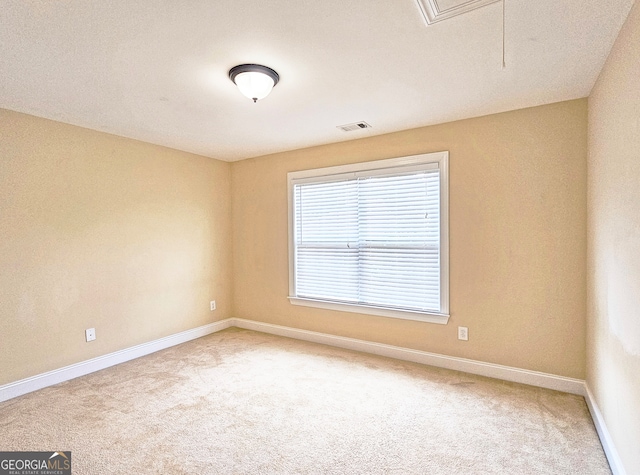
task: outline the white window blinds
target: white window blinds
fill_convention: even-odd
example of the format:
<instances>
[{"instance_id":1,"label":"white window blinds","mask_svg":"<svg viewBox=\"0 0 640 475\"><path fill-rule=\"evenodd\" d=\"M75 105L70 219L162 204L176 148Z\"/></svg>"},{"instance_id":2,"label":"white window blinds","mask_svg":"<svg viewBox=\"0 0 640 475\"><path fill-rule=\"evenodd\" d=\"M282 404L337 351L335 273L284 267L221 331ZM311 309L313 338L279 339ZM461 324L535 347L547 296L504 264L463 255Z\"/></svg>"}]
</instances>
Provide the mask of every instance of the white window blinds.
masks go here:
<instances>
[{"instance_id":1,"label":"white window blinds","mask_svg":"<svg viewBox=\"0 0 640 475\"><path fill-rule=\"evenodd\" d=\"M381 168L328 175L294 177L290 180L292 204L292 225L293 263L292 296L298 298L415 312L443 313L441 257L442 226L441 221L441 167L423 159L423 163Z\"/></svg>"}]
</instances>

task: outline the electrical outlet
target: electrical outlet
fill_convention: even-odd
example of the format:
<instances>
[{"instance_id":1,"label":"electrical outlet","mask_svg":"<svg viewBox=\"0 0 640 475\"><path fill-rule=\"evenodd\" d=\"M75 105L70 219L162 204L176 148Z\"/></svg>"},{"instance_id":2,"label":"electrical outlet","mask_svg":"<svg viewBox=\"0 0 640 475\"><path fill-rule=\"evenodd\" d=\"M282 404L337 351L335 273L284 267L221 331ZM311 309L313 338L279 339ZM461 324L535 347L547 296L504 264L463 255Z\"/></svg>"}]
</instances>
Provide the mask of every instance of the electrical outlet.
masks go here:
<instances>
[{"instance_id":1,"label":"electrical outlet","mask_svg":"<svg viewBox=\"0 0 640 475\"><path fill-rule=\"evenodd\" d=\"M468 341L468 327L458 327L458 338L459 340Z\"/></svg>"},{"instance_id":2,"label":"electrical outlet","mask_svg":"<svg viewBox=\"0 0 640 475\"><path fill-rule=\"evenodd\" d=\"M211 301L210 302L210 310L212 311L216 310L216 304L215 300Z\"/></svg>"},{"instance_id":3,"label":"electrical outlet","mask_svg":"<svg viewBox=\"0 0 640 475\"><path fill-rule=\"evenodd\" d=\"M86 329L85 333L86 335L86 341L88 342L96 340L96 335L95 328L89 328L91 329Z\"/></svg>"}]
</instances>

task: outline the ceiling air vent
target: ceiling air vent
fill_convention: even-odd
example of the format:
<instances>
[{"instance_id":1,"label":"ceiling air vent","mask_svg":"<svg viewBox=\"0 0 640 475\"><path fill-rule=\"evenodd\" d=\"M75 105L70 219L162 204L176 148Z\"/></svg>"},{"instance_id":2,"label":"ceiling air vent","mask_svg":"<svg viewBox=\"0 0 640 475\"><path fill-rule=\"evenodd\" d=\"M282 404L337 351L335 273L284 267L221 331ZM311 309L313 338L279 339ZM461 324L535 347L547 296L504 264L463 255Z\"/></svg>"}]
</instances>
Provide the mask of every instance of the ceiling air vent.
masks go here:
<instances>
[{"instance_id":1,"label":"ceiling air vent","mask_svg":"<svg viewBox=\"0 0 640 475\"><path fill-rule=\"evenodd\" d=\"M364 129L371 128L372 126L364 121L360 121L355 123L338 126L336 127L339 129L345 132L347 132Z\"/></svg>"}]
</instances>

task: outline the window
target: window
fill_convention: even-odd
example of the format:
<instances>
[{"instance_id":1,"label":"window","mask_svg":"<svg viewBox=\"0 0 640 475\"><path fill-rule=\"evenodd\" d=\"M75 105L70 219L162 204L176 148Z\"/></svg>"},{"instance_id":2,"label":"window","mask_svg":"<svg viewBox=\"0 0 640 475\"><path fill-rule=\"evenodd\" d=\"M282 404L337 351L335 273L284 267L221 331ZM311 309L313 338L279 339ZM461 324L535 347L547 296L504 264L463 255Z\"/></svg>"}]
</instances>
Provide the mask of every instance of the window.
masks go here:
<instances>
[{"instance_id":1,"label":"window","mask_svg":"<svg viewBox=\"0 0 640 475\"><path fill-rule=\"evenodd\" d=\"M288 173L289 201L289 300L294 304L440 323L448 323L448 183L447 173L448 151L364 163Z\"/></svg>"}]
</instances>

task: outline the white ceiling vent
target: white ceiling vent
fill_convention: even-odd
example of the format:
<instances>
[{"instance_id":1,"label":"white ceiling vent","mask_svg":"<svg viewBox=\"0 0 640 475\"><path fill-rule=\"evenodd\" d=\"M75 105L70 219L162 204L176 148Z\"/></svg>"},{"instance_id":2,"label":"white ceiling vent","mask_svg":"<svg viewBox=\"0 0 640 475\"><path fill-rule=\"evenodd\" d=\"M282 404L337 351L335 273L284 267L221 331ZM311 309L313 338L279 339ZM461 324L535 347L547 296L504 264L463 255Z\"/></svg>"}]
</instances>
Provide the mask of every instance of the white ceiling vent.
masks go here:
<instances>
[{"instance_id":1,"label":"white ceiling vent","mask_svg":"<svg viewBox=\"0 0 640 475\"><path fill-rule=\"evenodd\" d=\"M336 127L339 129L345 132L347 132L364 129L371 128L372 126L364 121L360 121L355 123L338 126Z\"/></svg>"},{"instance_id":2,"label":"white ceiling vent","mask_svg":"<svg viewBox=\"0 0 640 475\"><path fill-rule=\"evenodd\" d=\"M428 25L463 14L468 12L503 0L416 0L421 10L425 20Z\"/></svg>"}]
</instances>

